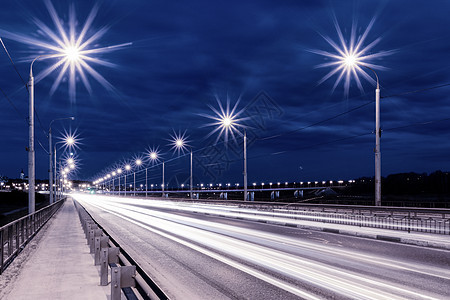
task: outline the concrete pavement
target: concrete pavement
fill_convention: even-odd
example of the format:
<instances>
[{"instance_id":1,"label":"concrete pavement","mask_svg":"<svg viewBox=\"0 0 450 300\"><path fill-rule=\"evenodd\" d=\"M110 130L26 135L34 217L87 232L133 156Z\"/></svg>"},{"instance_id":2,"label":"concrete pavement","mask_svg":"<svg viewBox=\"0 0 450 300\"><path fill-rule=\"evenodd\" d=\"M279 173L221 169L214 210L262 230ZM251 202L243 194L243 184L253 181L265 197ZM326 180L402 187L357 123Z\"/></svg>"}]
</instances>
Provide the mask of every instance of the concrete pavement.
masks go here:
<instances>
[{"instance_id":1,"label":"concrete pavement","mask_svg":"<svg viewBox=\"0 0 450 300\"><path fill-rule=\"evenodd\" d=\"M89 253L89 248L72 200L70 197L57 213L19 255L0 277L0 299L67 299L109 299L111 286L100 286L99 267L94 265L93 255Z\"/></svg>"}]
</instances>

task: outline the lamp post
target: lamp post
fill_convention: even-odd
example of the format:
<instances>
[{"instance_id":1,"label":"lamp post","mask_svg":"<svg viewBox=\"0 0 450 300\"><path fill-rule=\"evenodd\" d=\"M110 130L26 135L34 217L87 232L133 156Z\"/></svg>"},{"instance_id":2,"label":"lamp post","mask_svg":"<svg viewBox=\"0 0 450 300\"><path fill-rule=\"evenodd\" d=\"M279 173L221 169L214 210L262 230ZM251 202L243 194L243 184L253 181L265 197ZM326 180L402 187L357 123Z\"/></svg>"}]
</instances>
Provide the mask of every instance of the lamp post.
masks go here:
<instances>
[{"instance_id":1,"label":"lamp post","mask_svg":"<svg viewBox=\"0 0 450 300\"><path fill-rule=\"evenodd\" d=\"M375 147L374 151L375 155L375 206L381 206L381 156L380 145L381 141L380 118L380 94L379 79L377 74L374 69L367 65L363 63L357 61L354 56L348 56L345 61L348 67L356 67L360 66L368 69L373 72L376 78L375 103Z\"/></svg>"},{"instance_id":2,"label":"lamp post","mask_svg":"<svg viewBox=\"0 0 450 300\"><path fill-rule=\"evenodd\" d=\"M29 136L28 159L28 179L29 183L28 198L28 213L30 214L35 212L35 161L34 138L34 79L32 71L32 67L34 63L41 56L37 56L32 62L30 66L30 70L28 86L29 98Z\"/></svg>"},{"instance_id":3,"label":"lamp post","mask_svg":"<svg viewBox=\"0 0 450 300\"><path fill-rule=\"evenodd\" d=\"M62 190L62 186L57 181L57 169L56 171L57 165L57 150L56 145L59 143L64 143L65 145L65 147L69 147L69 150L71 147L75 147L76 143L75 137L71 136L67 136L62 141L54 143L53 151L54 161L53 159L54 165L53 163L54 171L54 179L56 184L55 185L55 196L58 186L60 186L60 191ZM71 117L73 121L74 118L75 117ZM72 160L72 165L73 163L73 158ZM51 142L51 138L50 136L50 140ZM63 118L66 119L68 118Z\"/></svg>"},{"instance_id":4,"label":"lamp post","mask_svg":"<svg viewBox=\"0 0 450 300\"><path fill-rule=\"evenodd\" d=\"M72 117L68 117L66 118L60 118L54 119L50 122L48 134L49 142L49 182L50 200L50 204L54 203L54 199L53 180L53 157L52 136L52 125L54 121L70 119L70 120L74 120L76 118ZM55 161L56 159L56 154L55 156ZM56 169L55 171L55 176L56 174Z\"/></svg>"},{"instance_id":5,"label":"lamp post","mask_svg":"<svg viewBox=\"0 0 450 300\"><path fill-rule=\"evenodd\" d=\"M131 166L128 164L126 165L125 166L125 173L124 177L126 178L124 178L125 184L124 182L125 190L125 197L126 195L127 186L126 182L127 172L131 170Z\"/></svg>"},{"instance_id":6,"label":"lamp post","mask_svg":"<svg viewBox=\"0 0 450 300\"><path fill-rule=\"evenodd\" d=\"M30 65L29 81L27 85L29 94L29 121L28 119L29 127L29 136L28 159L28 179L29 183L28 200L28 210L29 214L35 212L35 160L34 137L34 78L32 69L35 61L43 57L56 57L52 54L53 55L48 55L40 55L33 59Z\"/></svg>"},{"instance_id":7,"label":"lamp post","mask_svg":"<svg viewBox=\"0 0 450 300\"><path fill-rule=\"evenodd\" d=\"M122 169L120 168L118 168L117 171L116 171L118 175L118 179L119 183L118 184L119 186L118 193L120 197L121 188L120 181L120 174L122 173Z\"/></svg>"},{"instance_id":8,"label":"lamp post","mask_svg":"<svg viewBox=\"0 0 450 300\"><path fill-rule=\"evenodd\" d=\"M112 174L112 183L113 195L115 193L115 189L114 178L117 174L114 170L111 174Z\"/></svg>"},{"instance_id":9,"label":"lamp post","mask_svg":"<svg viewBox=\"0 0 450 300\"><path fill-rule=\"evenodd\" d=\"M106 176L108 180L108 188L109 191L107 192L111 193L111 180L109 180L111 178L111 174L108 173Z\"/></svg>"},{"instance_id":10,"label":"lamp post","mask_svg":"<svg viewBox=\"0 0 450 300\"><path fill-rule=\"evenodd\" d=\"M215 123L220 126L215 130L221 129L220 134L225 131L225 137L227 137L229 132L233 133L233 131L237 131L238 126L244 127L238 123L239 120L235 119L237 115L233 115L233 111L232 113L225 114L215 119L219 122ZM246 131L244 128L243 141L243 169L244 201L248 200L247 199L247 170L247 140ZM239 119L242 120L244 119Z\"/></svg>"},{"instance_id":11,"label":"lamp post","mask_svg":"<svg viewBox=\"0 0 450 300\"><path fill-rule=\"evenodd\" d=\"M184 134L182 135L181 134L173 136L173 146L178 152L186 150L188 147L190 150L190 177L189 175L190 183L190 199L193 199L193 152L192 147L187 144Z\"/></svg>"},{"instance_id":12,"label":"lamp post","mask_svg":"<svg viewBox=\"0 0 450 300\"><path fill-rule=\"evenodd\" d=\"M152 149L148 155L152 163L155 163L159 158L159 153L157 149ZM147 178L147 168L146 171L146 185L148 185ZM146 194L147 196L147 191L148 189L146 186ZM153 183L151 186L153 191ZM163 172L163 178L164 176L164 170ZM164 178L163 181L164 183Z\"/></svg>"},{"instance_id":13,"label":"lamp post","mask_svg":"<svg viewBox=\"0 0 450 300\"><path fill-rule=\"evenodd\" d=\"M193 152L191 148L190 157L190 198L192 201L193 197Z\"/></svg>"},{"instance_id":14,"label":"lamp post","mask_svg":"<svg viewBox=\"0 0 450 300\"><path fill-rule=\"evenodd\" d=\"M142 160L140 159L136 159L135 162L136 168L134 170L133 177L133 196L135 196L136 186L136 175L135 177L136 173L136 169L137 168L142 164Z\"/></svg>"},{"instance_id":15,"label":"lamp post","mask_svg":"<svg viewBox=\"0 0 450 300\"><path fill-rule=\"evenodd\" d=\"M381 137L380 124L380 95L379 80L376 72L371 68L367 66L363 65L371 70L376 75L377 86L375 91L376 105L375 112L376 110L375 123L376 128L375 133L376 137L375 156L375 206L381 206L381 160L380 141Z\"/></svg>"},{"instance_id":16,"label":"lamp post","mask_svg":"<svg viewBox=\"0 0 450 300\"><path fill-rule=\"evenodd\" d=\"M161 184L162 190L162 197L166 196L164 195L165 183L165 163L163 159L162 164L162 186Z\"/></svg>"},{"instance_id":17,"label":"lamp post","mask_svg":"<svg viewBox=\"0 0 450 300\"><path fill-rule=\"evenodd\" d=\"M244 162L243 170L244 168L243 172L244 196L244 201L248 200L247 197L248 192L247 191L247 151L247 146L246 148L247 142L246 131L244 131L243 146L244 153L243 154L243 164Z\"/></svg>"}]
</instances>

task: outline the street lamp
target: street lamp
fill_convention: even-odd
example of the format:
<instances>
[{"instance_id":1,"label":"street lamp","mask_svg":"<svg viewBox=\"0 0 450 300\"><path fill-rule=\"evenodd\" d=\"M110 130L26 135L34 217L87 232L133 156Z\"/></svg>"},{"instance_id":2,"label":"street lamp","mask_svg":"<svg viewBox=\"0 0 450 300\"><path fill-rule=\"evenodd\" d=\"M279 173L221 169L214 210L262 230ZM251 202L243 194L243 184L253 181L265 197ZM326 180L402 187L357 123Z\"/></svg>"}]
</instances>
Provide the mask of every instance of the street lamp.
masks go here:
<instances>
[{"instance_id":1,"label":"street lamp","mask_svg":"<svg viewBox=\"0 0 450 300\"><path fill-rule=\"evenodd\" d=\"M61 57L62 61L72 66L76 63L79 58L78 53L78 48L73 46L69 47L66 44L61 50L59 54L50 54L40 55L33 59L30 65L29 81L27 85L29 94L29 137L28 160L29 191L29 213L33 213L35 210L35 160L34 137L34 86L33 65L35 61L41 58L52 58Z\"/></svg>"},{"instance_id":2,"label":"street lamp","mask_svg":"<svg viewBox=\"0 0 450 300\"><path fill-rule=\"evenodd\" d=\"M67 148L72 149L72 147L76 147L76 141L75 137L70 134L66 134L61 140L61 141L55 143L53 147L54 165L53 164L54 170L54 174L55 190L55 194L56 196L57 186L61 183L57 181L57 150L56 145L60 143L64 143L64 147L67 151ZM73 170L75 167L73 157L70 164L68 165L73 165ZM60 186L60 191L62 190L62 186ZM51 141L51 133L50 136L49 140ZM70 158L72 157L71 155Z\"/></svg>"},{"instance_id":3,"label":"street lamp","mask_svg":"<svg viewBox=\"0 0 450 300\"><path fill-rule=\"evenodd\" d=\"M236 117L231 114L228 115L225 115L220 119L219 128L221 128L221 134L224 130L225 132L225 136L227 136L230 131L233 135L233 131L237 131L236 127L241 126L242 128L242 125L237 124L237 120L234 118ZM243 173L244 197L244 201L248 200L247 199L248 190L247 183L248 179L247 174L247 141L246 130L244 130L243 139Z\"/></svg>"},{"instance_id":4,"label":"street lamp","mask_svg":"<svg viewBox=\"0 0 450 300\"><path fill-rule=\"evenodd\" d=\"M247 200L247 148L247 138L245 128L245 126L239 123L246 120L250 118L247 117L241 118L238 117L244 112L244 109L237 111L237 107L239 103L239 99L230 111L230 103L227 99L227 105L225 110L221 103L218 98L217 101L219 105L219 110L218 110L211 106L210 107L216 116L204 115L203 116L211 119L216 121L207 125L217 126L208 136L208 137L216 132L219 132L216 142L218 141L222 134L224 134L224 140L226 144L228 141L228 137L230 134L234 140L235 138L234 134L236 131L239 135L243 134L237 129L240 127L244 129L243 140L244 153L243 157L244 163L243 169L244 191L244 201Z\"/></svg>"},{"instance_id":5,"label":"street lamp","mask_svg":"<svg viewBox=\"0 0 450 300\"><path fill-rule=\"evenodd\" d=\"M336 53L331 53L327 51L313 50L312 52L326 57L332 61L318 65L318 67L331 67L335 68L322 78L319 84L325 81L332 76L339 73L338 78L334 85L333 90L342 79L345 78L345 93L348 94L351 78L353 76L360 90L363 91L362 85L358 73L364 78L371 82L375 81L362 68L364 67L373 72L376 78L375 101L375 150L375 206L381 206L381 163L380 140L381 136L380 125L380 96L379 79L375 70L384 70L385 68L371 62L372 60L393 54L396 51L385 51L377 52L370 50L380 41L380 37L366 46L363 45L373 24L373 19L360 38L356 38L357 29L352 26L350 39L346 41L338 23L335 21L335 27L339 37L339 44L326 37L323 38L336 50Z\"/></svg>"},{"instance_id":6,"label":"street lamp","mask_svg":"<svg viewBox=\"0 0 450 300\"><path fill-rule=\"evenodd\" d=\"M113 195L115 191L114 177L118 174L114 171L111 173L112 177L112 183Z\"/></svg>"},{"instance_id":7,"label":"street lamp","mask_svg":"<svg viewBox=\"0 0 450 300\"><path fill-rule=\"evenodd\" d=\"M133 177L133 183L134 189L133 196L135 196L136 186L136 182L135 178L136 180L135 174L136 176L136 168L138 168L140 168L138 167L142 165L142 160L138 158L138 159L135 160L135 163L136 167L134 170Z\"/></svg>"},{"instance_id":8,"label":"street lamp","mask_svg":"<svg viewBox=\"0 0 450 300\"><path fill-rule=\"evenodd\" d=\"M126 195L127 188L126 179L127 175L126 173L131 170L131 166L128 164L126 164L124 168L125 168L124 182L125 192L125 197Z\"/></svg>"},{"instance_id":9,"label":"street lamp","mask_svg":"<svg viewBox=\"0 0 450 300\"><path fill-rule=\"evenodd\" d=\"M361 68L362 67L366 68L373 72L376 78L375 101L375 150L374 148L375 156L375 206L381 206L381 160L380 141L381 137L380 124L380 94L379 79L377 74L373 68L364 63L359 62L357 56L353 55L348 55L344 57L344 63L348 69L354 72L358 71L363 72Z\"/></svg>"},{"instance_id":10,"label":"street lamp","mask_svg":"<svg viewBox=\"0 0 450 300\"><path fill-rule=\"evenodd\" d=\"M118 168L116 172L117 172L118 175L119 173L118 179L119 181L118 186L119 184L119 188L118 192L119 196L120 196L121 189L120 180L120 174L122 173L122 169L120 168Z\"/></svg>"},{"instance_id":11,"label":"street lamp","mask_svg":"<svg viewBox=\"0 0 450 300\"><path fill-rule=\"evenodd\" d=\"M153 164L159 160L159 153L158 148L153 148L149 150L148 157ZM147 169L149 168L146 168L146 196L147 198L148 186L148 176ZM153 189L153 183L152 185L152 191Z\"/></svg>"},{"instance_id":12,"label":"street lamp","mask_svg":"<svg viewBox=\"0 0 450 300\"><path fill-rule=\"evenodd\" d=\"M193 152L192 147L187 144L188 142L186 141L185 134L181 135L180 133L177 137L176 133L173 137L173 146L178 152L179 153L180 151L184 152L188 147L190 151L190 198L192 201L193 197Z\"/></svg>"},{"instance_id":13,"label":"street lamp","mask_svg":"<svg viewBox=\"0 0 450 300\"><path fill-rule=\"evenodd\" d=\"M67 117L69 118L60 118L54 119L50 122L48 134L49 142L49 182L50 200L50 204L54 203L54 199L53 180L53 157L52 136L52 125L54 121L70 119L70 120L74 120L76 118L72 117ZM55 171L55 175L56 177L56 173Z\"/></svg>"}]
</instances>

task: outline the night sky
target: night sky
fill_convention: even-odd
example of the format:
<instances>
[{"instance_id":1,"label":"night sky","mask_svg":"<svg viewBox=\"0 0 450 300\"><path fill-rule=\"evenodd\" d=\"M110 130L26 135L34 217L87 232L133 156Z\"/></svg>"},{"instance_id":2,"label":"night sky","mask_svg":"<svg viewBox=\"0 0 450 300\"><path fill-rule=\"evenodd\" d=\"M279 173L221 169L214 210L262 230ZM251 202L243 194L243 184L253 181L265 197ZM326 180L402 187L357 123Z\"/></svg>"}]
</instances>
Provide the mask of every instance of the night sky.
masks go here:
<instances>
[{"instance_id":1,"label":"night sky","mask_svg":"<svg viewBox=\"0 0 450 300\"><path fill-rule=\"evenodd\" d=\"M404 172L429 172L450 169L450 86L440 86L450 83L450 0L343 1L120 1L116 0L99 2L95 13L95 1L17 1L4 1L0 13L0 35L21 77L27 82L31 60L41 54L55 54L53 50L25 41L25 36L52 45L57 44L41 26L46 26L60 38L60 34L49 12L50 5L54 8L65 31L69 32L70 10L74 11L75 36L79 35L92 9L95 17L87 29L84 41L101 32L85 49L104 49L87 55L95 59L84 61L106 81L84 72L89 89L78 71L75 75L76 90L70 91L70 71L60 76L62 64L35 84L36 126L36 178L48 178L48 156L39 143L48 150L46 132L52 119L74 116L76 121L55 121L52 127L56 142L65 133L75 133L79 142L76 150L77 168L71 179L94 179L157 146L166 163L166 176L186 180L189 168L189 157L171 149L171 135L185 133L194 152L194 174L196 183L242 182L242 135L228 136L228 143L216 132L210 135L214 121L204 115L214 115L212 108L219 109L218 101L226 108L228 100L231 108L236 104L249 138L248 153L249 182L339 180L374 175L375 85L360 75L362 91L352 76L347 92L344 78L333 88L341 72L318 84L334 67L319 67L334 59L318 54L316 50L338 53L323 37L328 37L341 47L334 21L336 19L346 44L350 43L353 23L355 40L361 39L370 23L374 20L361 47L377 42L363 55L373 55L365 62L384 67L376 70L381 83L382 175ZM2 45L0 52L0 112L0 174L16 179L22 169L27 174L28 116L28 93ZM38 59L33 68L36 78L60 59ZM152 180L159 183L160 166L155 166ZM58 159L64 150L58 143Z\"/></svg>"}]
</instances>

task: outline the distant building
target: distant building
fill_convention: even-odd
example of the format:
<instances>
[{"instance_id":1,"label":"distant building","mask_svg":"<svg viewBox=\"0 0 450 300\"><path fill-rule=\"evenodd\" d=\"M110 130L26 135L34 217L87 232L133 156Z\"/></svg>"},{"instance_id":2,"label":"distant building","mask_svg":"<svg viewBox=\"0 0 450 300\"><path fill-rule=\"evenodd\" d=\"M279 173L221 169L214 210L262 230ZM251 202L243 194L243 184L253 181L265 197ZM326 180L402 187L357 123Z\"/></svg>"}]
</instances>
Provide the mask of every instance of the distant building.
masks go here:
<instances>
[{"instance_id":1,"label":"distant building","mask_svg":"<svg viewBox=\"0 0 450 300\"><path fill-rule=\"evenodd\" d=\"M20 179L22 179L22 181L25 177L25 175L23 170L22 168L20 175Z\"/></svg>"}]
</instances>

